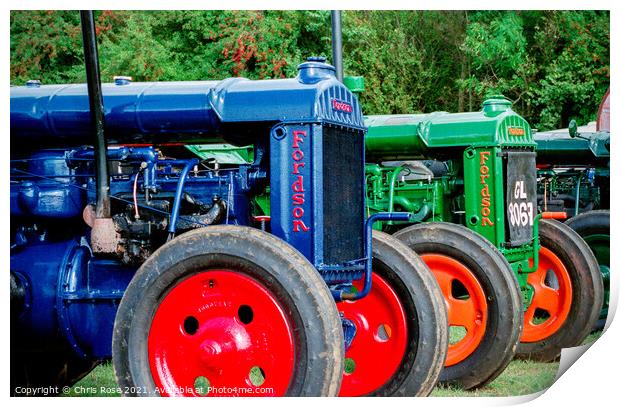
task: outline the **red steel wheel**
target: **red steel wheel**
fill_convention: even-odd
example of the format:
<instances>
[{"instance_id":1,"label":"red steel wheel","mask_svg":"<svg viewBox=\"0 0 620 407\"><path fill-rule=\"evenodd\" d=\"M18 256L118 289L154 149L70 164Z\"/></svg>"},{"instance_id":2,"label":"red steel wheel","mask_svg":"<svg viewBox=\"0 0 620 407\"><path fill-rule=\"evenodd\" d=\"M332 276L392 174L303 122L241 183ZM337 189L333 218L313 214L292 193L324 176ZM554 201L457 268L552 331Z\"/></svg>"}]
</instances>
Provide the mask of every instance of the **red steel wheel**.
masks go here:
<instances>
[{"instance_id":1,"label":"red steel wheel","mask_svg":"<svg viewBox=\"0 0 620 407\"><path fill-rule=\"evenodd\" d=\"M236 393L234 389L251 389L251 396L284 395L292 377L294 358L292 327L281 306L270 292L255 280L245 275L228 270L216 270L196 274L182 281L167 292L154 315L148 338L149 362L155 383L163 395L172 396L215 396L248 395L248 393ZM265 394L258 387L269 389Z\"/></svg>"},{"instance_id":2,"label":"red steel wheel","mask_svg":"<svg viewBox=\"0 0 620 407\"><path fill-rule=\"evenodd\" d=\"M345 354L345 370L339 396L358 396L367 394L382 387L395 373L403 360L408 340L408 331L405 311L396 293L386 280L373 272L372 281L372 288L368 296L356 301L344 301L337 304L338 309L345 317L353 322L357 329L355 337L350 347ZM353 283L357 289L362 290L362 284L359 280ZM382 361L377 363L379 355Z\"/></svg>"},{"instance_id":3,"label":"red steel wheel","mask_svg":"<svg viewBox=\"0 0 620 407\"><path fill-rule=\"evenodd\" d=\"M261 395L312 396L337 396L343 375L344 347L342 323L330 290L312 264L300 253L284 241L266 232L243 226L214 225L181 234L161 247L141 265L125 291L116 316L112 344L112 354L116 381L126 396L197 395L257 396Z\"/></svg>"},{"instance_id":4,"label":"red steel wheel","mask_svg":"<svg viewBox=\"0 0 620 407\"><path fill-rule=\"evenodd\" d=\"M482 341L486 330L487 310L487 304L483 288L475 276L464 264L453 258L443 255L430 253L421 255L424 261L433 273L439 284L445 299L448 312L448 322L450 327L463 327L466 331L465 335L454 343L450 343L445 365L452 366L464 360L474 352ZM459 283L460 292L455 297L455 282Z\"/></svg>"},{"instance_id":5,"label":"red steel wheel","mask_svg":"<svg viewBox=\"0 0 620 407\"><path fill-rule=\"evenodd\" d=\"M534 290L532 301L524 316L524 326L521 339L522 342L537 342L550 336L559 330L566 320L570 312L573 296L571 278L566 267L558 256L548 249L541 246L539 253L539 265L536 271L528 275L528 283ZM544 311L546 318L542 322L540 315L537 311Z\"/></svg>"}]
</instances>

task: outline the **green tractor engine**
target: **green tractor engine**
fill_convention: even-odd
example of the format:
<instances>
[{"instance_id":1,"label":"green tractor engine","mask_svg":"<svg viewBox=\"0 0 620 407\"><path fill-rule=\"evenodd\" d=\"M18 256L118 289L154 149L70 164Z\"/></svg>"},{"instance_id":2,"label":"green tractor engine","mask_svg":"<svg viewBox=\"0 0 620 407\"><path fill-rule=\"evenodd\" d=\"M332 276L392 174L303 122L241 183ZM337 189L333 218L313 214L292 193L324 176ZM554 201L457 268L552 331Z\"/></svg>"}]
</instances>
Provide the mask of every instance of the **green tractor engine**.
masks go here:
<instances>
[{"instance_id":1,"label":"green tractor engine","mask_svg":"<svg viewBox=\"0 0 620 407\"><path fill-rule=\"evenodd\" d=\"M382 211L413 211L418 222L442 221L463 225L485 237L503 253L517 275L524 294L524 304L528 305L532 294L527 288L527 273L537 269L535 258L539 248L536 231L539 217L536 208L536 194L535 143L528 123L510 108L511 102L498 95L484 102L482 111L453 114L441 112L424 115L405 115L371 116L366 119L369 130L366 140L366 167L368 210L370 214ZM375 226L392 232L405 225L391 222Z\"/></svg>"}]
</instances>

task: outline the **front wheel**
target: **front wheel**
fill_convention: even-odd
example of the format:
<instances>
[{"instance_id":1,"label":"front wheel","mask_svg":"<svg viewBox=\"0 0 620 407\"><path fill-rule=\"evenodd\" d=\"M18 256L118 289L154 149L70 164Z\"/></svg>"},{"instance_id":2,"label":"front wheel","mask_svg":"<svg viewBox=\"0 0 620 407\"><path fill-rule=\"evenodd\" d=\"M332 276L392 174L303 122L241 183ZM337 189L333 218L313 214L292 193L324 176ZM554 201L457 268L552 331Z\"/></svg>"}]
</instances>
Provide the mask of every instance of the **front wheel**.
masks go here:
<instances>
[{"instance_id":1,"label":"front wheel","mask_svg":"<svg viewBox=\"0 0 620 407\"><path fill-rule=\"evenodd\" d=\"M516 278L509 264L499 251L484 237L460 225L438 222L410 226L393 235L399 239L421 256L439 282L448 310L448 320L450 327L450 341L446 362L440 378L443 383L455 384L464 389L471 389L482 386L496 378L507 366L515 354L523 323L522 302Z\"/></svg>"},{"instance_id":2,"label":"front wheel","mask_svg":"<svg viewBox=\"0 0 620 407\"><path fill-rule=\"evenodd\" d=\"M541 220L539 224L539 235L540 241L539 262L537 270L528 275L527 282L533 292L532 300L525 313L523 334L518 350L518 357L542 361L551 361L559 356L562 348L579 346L589 333L599 316L603 301L603 283L596 259L587 244L577 233L567 226L555 220Z\"/></svg>"},{"instance_id":3,"label":"front wheel","mask_svg":"<svg viewBox=\"0 0 620 407\"><path fill-rule=\"evenodd\" d=\"M595 327L598 329L603 329L607 318L609 306L610 282L610 210L595 210L580 214L564 222L579 234L588 245L596 257L604 284L604 300L601 312Z\"/></svg>"},{"instance_id":4,"label":"front wheel","mask_svg":"<svg viewBox=\"0 0 620 407\"><path fill-rule=\"evenodd\" d=\"M129 285L120 304L115 323L113 341L113 360L117 382L126 395L211 396L266 396L283 395L306 396L334 396L338 393L342 377L344 345L339 315L328 288L314 268L299 252L283 241L264 232L246 227L228 226L211 226L183 234L160 248L140 268Z\"/></svg>"},{"instance_id":5,"label":"front wheel","mask_svg":"<svg viewBox=\"0 0 620 407\"><path fill-rule=\"evenodd\" d=\"M431 392L438 380L447 351L447 317L440 290L431 273L419 257L400 242L387 234L373 231L373 270L372 287L368 296L356 301L343 301L338 304L342 317L355 324L356 332L351 344L345 355L345 370L340 396L378 395L383 396L425 396ZM354 282L354 287L361 288L361 282Z\"/></svg>"}]
</instances>

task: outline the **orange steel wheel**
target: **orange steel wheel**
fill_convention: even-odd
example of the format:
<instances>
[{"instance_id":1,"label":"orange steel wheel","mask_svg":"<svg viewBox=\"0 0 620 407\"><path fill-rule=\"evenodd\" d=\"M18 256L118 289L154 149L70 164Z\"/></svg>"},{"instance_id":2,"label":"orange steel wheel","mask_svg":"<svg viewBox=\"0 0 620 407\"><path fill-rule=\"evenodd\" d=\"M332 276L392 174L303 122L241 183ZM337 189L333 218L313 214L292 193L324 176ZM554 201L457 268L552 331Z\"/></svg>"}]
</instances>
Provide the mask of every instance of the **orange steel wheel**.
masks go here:
<instances>
[{"instance_id":1,"label":"orange steel wheel","mask_svg":"<svg viewBox=\"0 0 620 407\"><path fill-rule=\"evenodd\" d=\"M460 363L473 353L481 342L485 334L487 318L487 304L484 291L474 274L462 263L448 256L437 254L425 254L421 257L433 273L440 286L446 302L448 313L449 327L463 327L466 331L465 336L456 342L449 345L445 366L450 366ZM461 284L456 290L461 292L455 293L455 281Z\"/></svg>"},{"instance_id":2,"label":"orange steel wheel","mask_svg":"<svg viewBox=\"0 0 620 407\"><path fill-rule=\"evenodd\" d=\"M527 282L534 290L532 301L524 316L524 326L521 339L522 342L536 342L544 339L557 332L567 319L572 303L572 286L570 276L565 266L557 255L545 247L541 247L539 253L539 262L538 269L529 275ZM545 320L541 320L540 313L536 313L537 310L545 312L548 316ZM529 263L532 265L533 259Z\"/></svg>"}]
</instances>

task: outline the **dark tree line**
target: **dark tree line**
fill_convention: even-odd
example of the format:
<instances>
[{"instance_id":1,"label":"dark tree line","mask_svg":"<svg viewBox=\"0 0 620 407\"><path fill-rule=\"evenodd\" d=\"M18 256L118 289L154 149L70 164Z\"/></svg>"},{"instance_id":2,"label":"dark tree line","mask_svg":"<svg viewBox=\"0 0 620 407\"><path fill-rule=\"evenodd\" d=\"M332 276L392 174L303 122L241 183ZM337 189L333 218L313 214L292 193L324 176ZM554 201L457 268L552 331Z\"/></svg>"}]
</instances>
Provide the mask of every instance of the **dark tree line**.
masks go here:
<instances>
[{"instance_id":1,"label":"dark tree line","mask_svg":"<svg viewBox=\"0 0 620 407\"><path fill-rule=\"evenodd\" d=\"M366 90L361 97L365 113L374 114L477 110L486 95L502 93L515 102L514 108L539 129L564 127L572 117L583 123L594 120L598 103L609 85L610 71L609 11L345 11L343 16L344 64L346 75L360 75L366 78ZM102 74L105 81L110 81L114 75L128 75L139 81L220 79L231 76L242 76L255 79L295 76L296 65L310 55L331 56L330 12L326 11L102 11L96 13ZM29 79L39 79L44 83L84 82L79 14L74 11L12 11L11 16L11 84L22 84Z\"/></svg>"}]
</instances>

